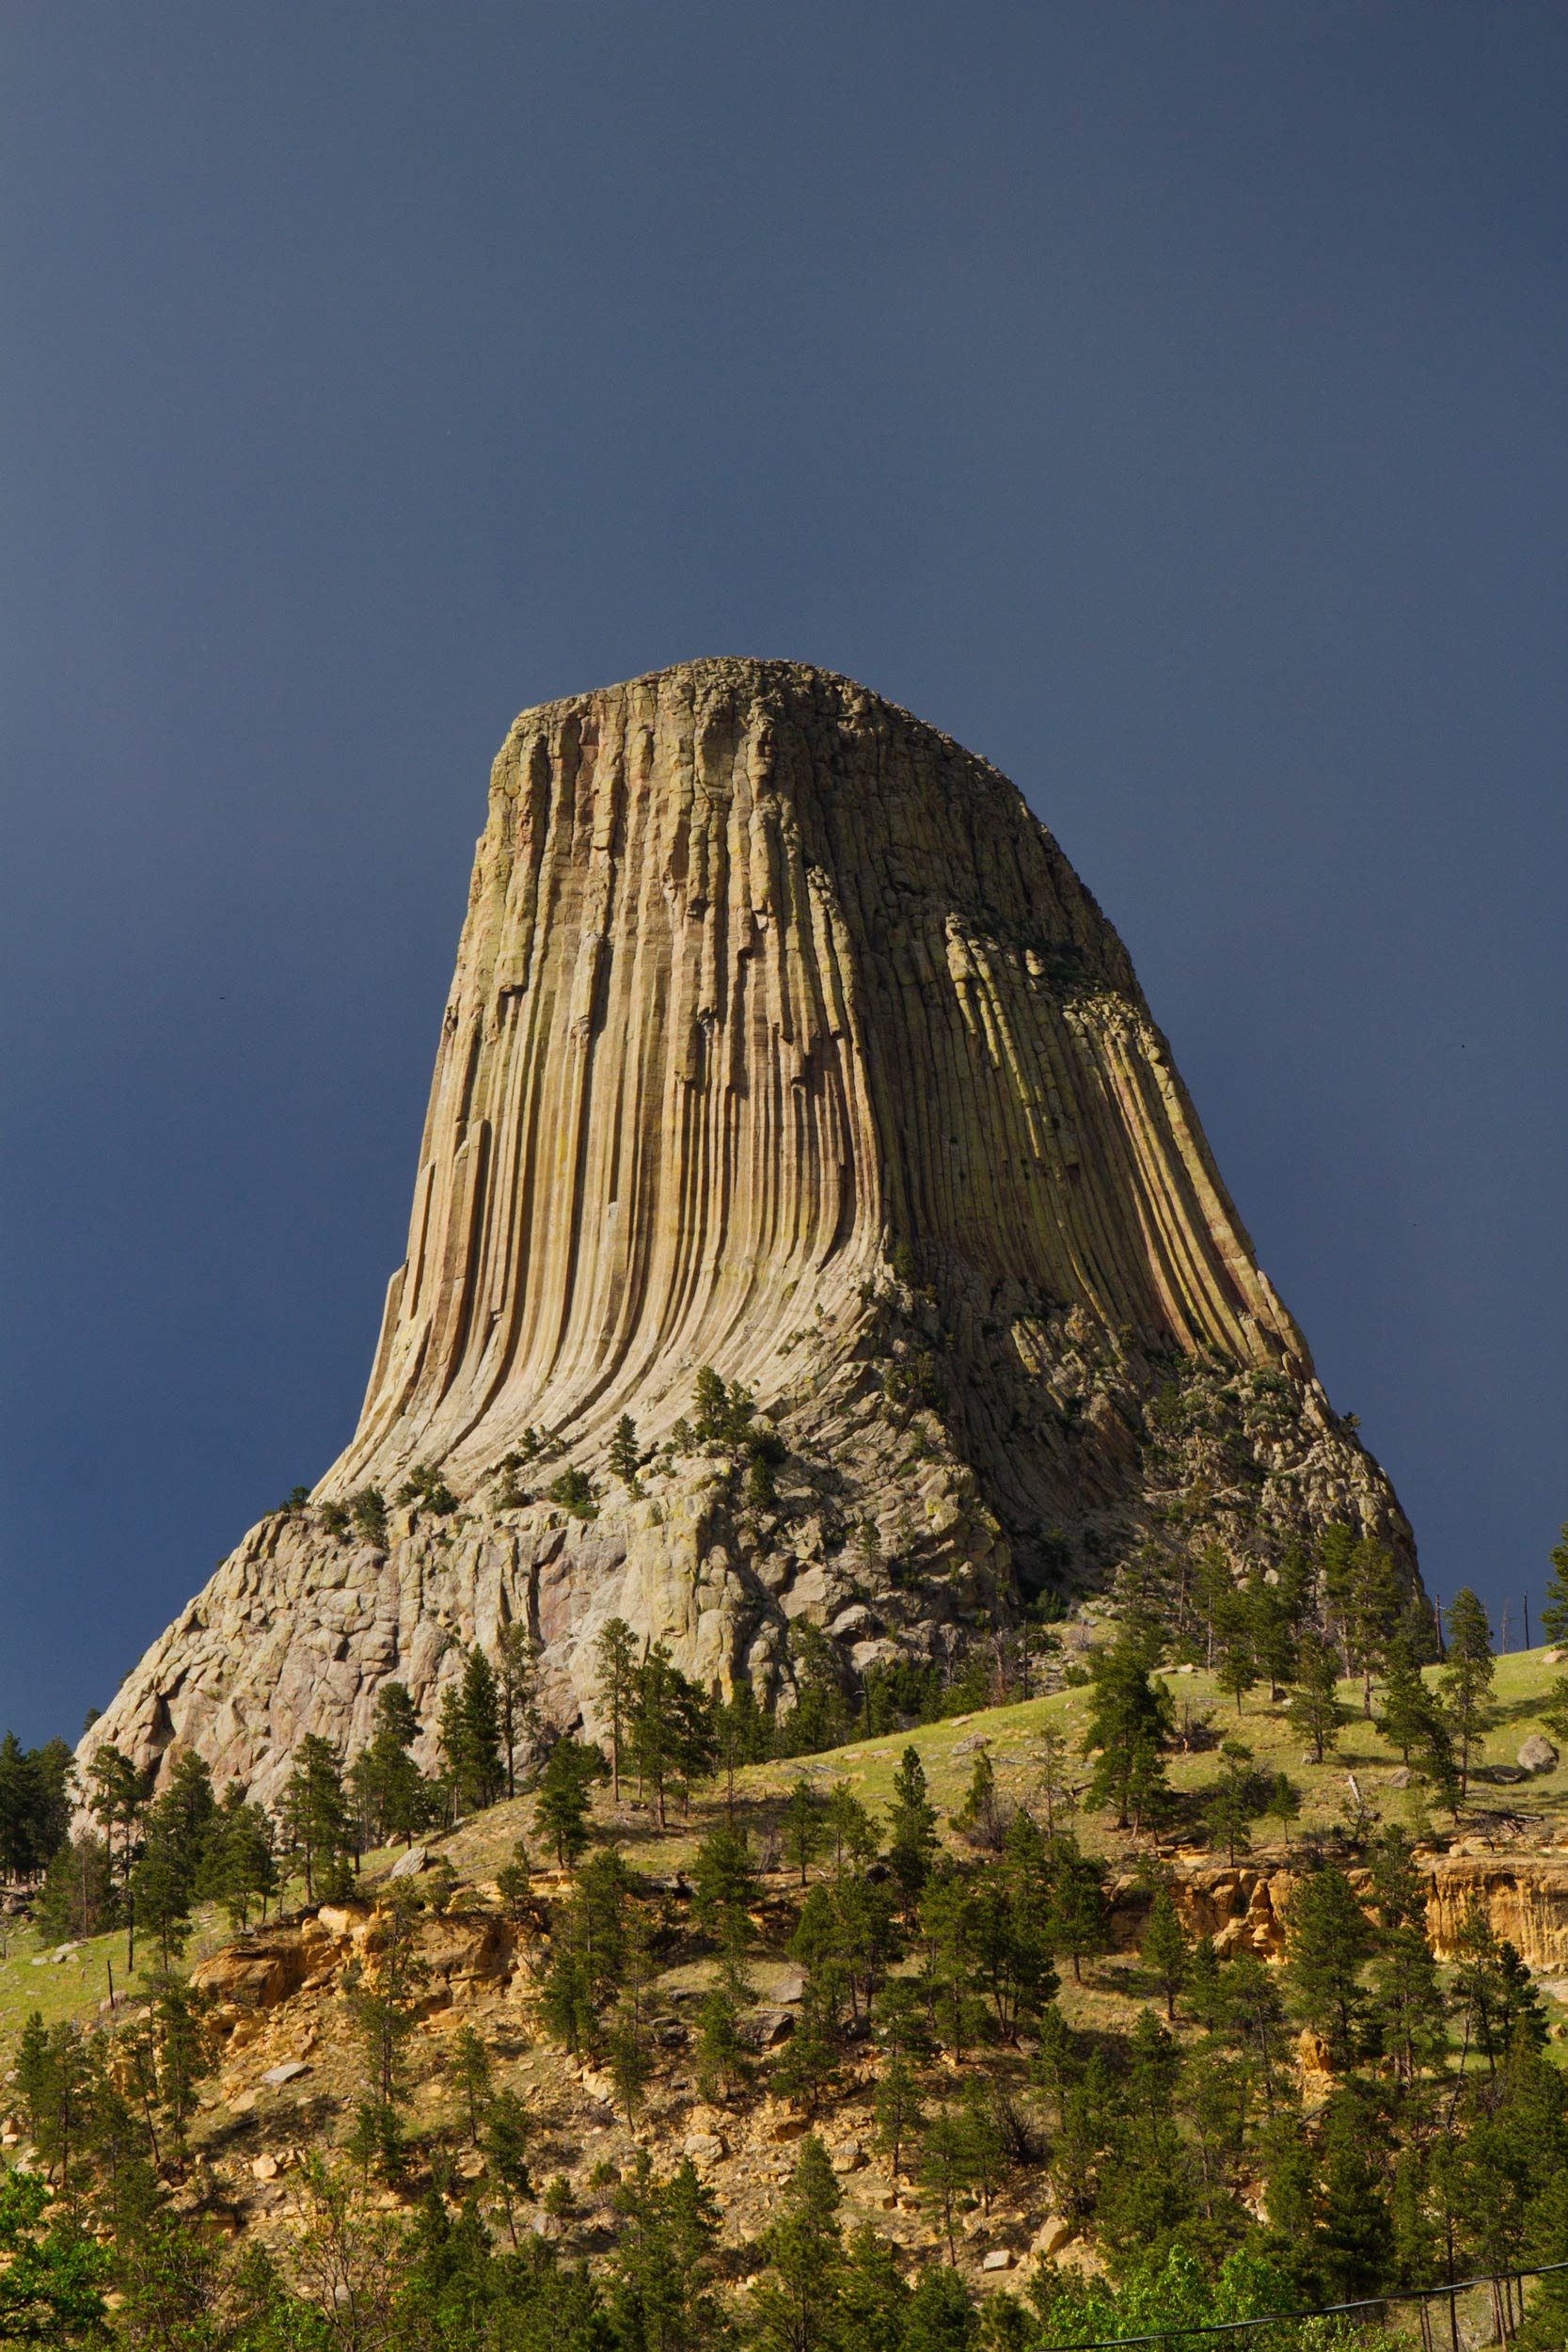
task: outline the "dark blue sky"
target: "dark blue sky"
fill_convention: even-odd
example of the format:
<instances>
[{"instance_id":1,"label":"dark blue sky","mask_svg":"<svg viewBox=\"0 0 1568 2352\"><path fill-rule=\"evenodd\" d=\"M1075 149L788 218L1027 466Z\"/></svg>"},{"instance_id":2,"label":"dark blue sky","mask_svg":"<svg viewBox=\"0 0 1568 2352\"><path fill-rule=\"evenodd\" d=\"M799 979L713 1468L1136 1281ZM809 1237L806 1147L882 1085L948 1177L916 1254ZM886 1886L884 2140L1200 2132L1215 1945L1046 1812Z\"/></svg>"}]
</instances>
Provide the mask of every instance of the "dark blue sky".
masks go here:
<instances>
[{"instance_id":1,"label":"dark blue sky","mask_svg":"<svg viewBox=\"0 0 1568 2352\"><path fill-rule=\"evenodd\" d=\"M4 674L7 1295L0 1724L72 1732L252 1519L323 1469L352 1427L404 1229L425 1089L494 749L519 707L703 653L787 654L849 672L992 757L1022 785L1125 935L1266 1265L1412 1512L1432 1584L1536 1597L1568 1495L1565 1338L1564 221L1568 19L1560 5L1134 5L603 4L11 0L0 22Z\"/></svg>"}]
</instances>

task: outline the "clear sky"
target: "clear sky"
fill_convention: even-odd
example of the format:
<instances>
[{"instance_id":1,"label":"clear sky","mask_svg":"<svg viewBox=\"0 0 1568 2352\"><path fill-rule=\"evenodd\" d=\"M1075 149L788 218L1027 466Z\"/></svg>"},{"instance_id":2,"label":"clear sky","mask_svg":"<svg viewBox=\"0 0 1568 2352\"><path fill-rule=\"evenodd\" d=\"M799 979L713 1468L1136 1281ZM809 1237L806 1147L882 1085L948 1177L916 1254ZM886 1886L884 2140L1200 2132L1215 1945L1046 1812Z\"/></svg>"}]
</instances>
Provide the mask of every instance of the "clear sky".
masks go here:
<instances>
[{"instance_id":1,"label":"clear sky","mask_svg":"<svg viewBox=\"0 0 1568 2352\"><path fill-rule=\"evenodd\" d=\"M71 1735L252 1520L327 1464L355 1422L388 1272L400 1259L423 1103L493 753L518 707L700 654L790 655L849 673L990 755L1019 782L1123 932L1268 1270L1307 1330L1331 1394L1392 1471L1441 1595L1470 1580L1513 1625L1567 1509L1564 630L1564 220L1568 18L1560 2L959 0L9 0L0 19L0 199L6 1134L0 1726Z\"/></svg>"}]
</instances>

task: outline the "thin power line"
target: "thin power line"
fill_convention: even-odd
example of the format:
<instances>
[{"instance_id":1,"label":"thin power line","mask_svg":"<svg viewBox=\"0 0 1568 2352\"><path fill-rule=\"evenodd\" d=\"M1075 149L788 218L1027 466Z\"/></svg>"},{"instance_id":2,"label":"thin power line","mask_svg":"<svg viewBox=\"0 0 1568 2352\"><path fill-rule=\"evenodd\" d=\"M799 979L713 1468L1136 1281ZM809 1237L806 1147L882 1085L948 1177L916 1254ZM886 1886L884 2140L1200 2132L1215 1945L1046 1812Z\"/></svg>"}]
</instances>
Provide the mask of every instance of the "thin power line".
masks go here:
<instances>
[{"instance_id":1,"label":"thin power line","mask_svg":"<svg viewBox=\"0 0 1568 2352\"><path fill-rule=\"evenodd\" d=\"M1340 2315L1396 2303L1450 2297L1479 2287L1494 2287L1497 2281L1488 2274L1476 2278L1426 2289L1396 2290L1353 2301L1232 2322L1174 2326L1130 2337L1082 2340L1065 2344L1043 2340L1040 2352L1106 2352L1107 2347L1134 2346L1163 2342L1174 2337L1215 2335L1268 2327L1295 2325L1319 2316ZM1508 2270L1508 2277L1522 2280L1568 2270L1568 2261L1532 2268Z\"/></svg>"}]
</instances>

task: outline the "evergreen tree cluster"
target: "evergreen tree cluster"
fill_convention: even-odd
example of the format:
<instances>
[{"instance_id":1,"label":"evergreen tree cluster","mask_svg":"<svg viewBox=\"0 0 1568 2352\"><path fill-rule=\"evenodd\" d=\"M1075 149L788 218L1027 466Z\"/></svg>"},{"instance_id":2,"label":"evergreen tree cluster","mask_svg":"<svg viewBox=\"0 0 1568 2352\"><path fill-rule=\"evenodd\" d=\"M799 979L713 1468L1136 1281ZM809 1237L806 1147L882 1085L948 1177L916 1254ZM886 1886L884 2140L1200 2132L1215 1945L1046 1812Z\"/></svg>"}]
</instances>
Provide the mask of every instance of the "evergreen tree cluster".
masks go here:
<instances>
[{"instance_id":1,"label":"evergreen tree cluster","mask_svg":"<svg viewBox=\"0 0 1568 2352\"><path fill-rule=\"evenodd\" d=\"M71 1819L71 1752L63 1740L55 1738L38 1749L24 1750L13 1733L8 1732L0 1742L0 1873L11 1883L32 1880L44 1870L65 1839Z\"/></svg>"},{"instance_id":2,"label":"evergreen tree cluster","mask_svg":"<svg viewBox=\"0 0 1568 2352\"><path fill-rule=\"evenodd\" d=\"M383 2303L378 2344L527 2344L578 2330L594 2352L645 2352L648 2336L692 2346L869 2345L917 2352L931 2343L1022 2352L1138 2325L1200 2326L1568 2259L1568 2084L1544 2058L1546 2024L1527 1970L1475 1907L1442 1969L1426 1937L1426 1885L1404 1836L1386 1830L1369 1848L1364 1886L1325 1866L1297 1879L1283 1968L1190 1937L1170 1886L1154 1890L1137 1962L1148 2005L1123 2030L1070 2026L1056 1999L1065 1968L1079 1978L1111 1944L1103 1868L1022 1804L992 1814L996 1777L982 1749L952 1823L972 1858L944 1849L918 1751L907 1749L879 1816L845 1783L789 1792L781 1822L793 1895L767 1890L746 1822L720 1805L696 1849L688 1915L612 1846L586 1839L586 1793L610 1759L570 1739L554 1746L540 1780L539 1829L569 1880L542 1904L520 1849L500 1892L545 1927L538 2021L562 2048L602 2065L635 2127L673 2022L657 1985L673 1961L714 1954L714 1984L682 2026L705 2097L737 2106L766 2090L796 2106L808 2130L744 2292L721 2255L719 2204L689 2162L661 2177L646 2153L594 2181L614 2244L592 2279L518 2224L539 2203L566 2228L593 2220L566 2182L534 2179L540 2122L518 2090L498 2088L484 2042L465 2027L444 2054L456 2119L436 2144L411 2133L411 2053L424 1984L414 1888L388 1901L373 1968L344 1987L364 2087L346 2148L358 2175L314 2173L300 2258L224 2260L172 2211L206 2059L198 2004L160 1949L142 2012L101 2036L31 2021L19 2052L17 2095L56 2195L0 2206L25 2260L0 2274L50 2315L51 2341L175 2342L243 2351L323 2341L312 2280L363 2265ZM815 2129L866 2051L875 2051L874 2131L896 2180L920 2200L944 2254L911 2277L872 2227L846 2231L838 2178ZM1022 2296L977 2300L958 2272L965 2226L1023 2170L1050 2177L1053 2208L1097 2246L1110 2268L1103 2280L1040 2268ZM752 2034L752 1961L764 1914L804 1979L794 2034L768 2054ZM411 2225L369 2232L354 2182L412 2184L430 2168L434 2188ZM1560 2337L1568 2301L1547 2281L1519 2339L1542 2349ZM460 2146L483 2153L487 2185L461 2205L439 2192ZM179 1788L186 1833L200 1839L221 1813L193 1772ZM1301 2031L1310 2031L1328 2095L1304 2108L1293 2064Z\"/></svg>"}]
</instances>

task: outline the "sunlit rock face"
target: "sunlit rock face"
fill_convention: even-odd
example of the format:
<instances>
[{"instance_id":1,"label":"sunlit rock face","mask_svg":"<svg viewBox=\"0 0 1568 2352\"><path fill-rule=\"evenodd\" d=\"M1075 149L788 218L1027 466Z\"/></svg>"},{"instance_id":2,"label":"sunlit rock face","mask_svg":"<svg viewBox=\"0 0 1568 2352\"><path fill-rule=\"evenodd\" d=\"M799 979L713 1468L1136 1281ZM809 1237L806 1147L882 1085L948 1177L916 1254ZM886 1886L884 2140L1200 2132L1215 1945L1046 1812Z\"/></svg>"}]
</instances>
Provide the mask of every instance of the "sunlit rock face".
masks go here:
<instances>
[{"instance_id":1,"label":"sunlit rock face","mask_svg":"<svg viewBox=\"0 0 1568 2352\"><path fill-rule=\"evenodd\" d=\"M1386 1537L1413 1574L1409 1532L1384 1475L1325 1403L1300 1333L1259 1269L1119 939L1018 790L982 759L845 678L785 662L705 660L524 713L496 760L421 1145L405 1259L393 1276L359 1427L303 1513L261 1523L134 1675L94 1733L149 1752L191 1740L222 1770L272 1782L302 1728L354 1744L386 1678L433 1701L464 1644L524 1616L542 1636L557 1713L592 1712L588 1643L615 1613L709 1678L789 1689L793 1616L823 1621L851 1671L893 1655L942 1656L1043 1584L1083 1591L1186 1504L1186 1525L1251 1558L1337 1516ZM684 1442L695 1373L705 1365L749 1390L785 1454L771 1496L748 1488L736 1450ZM624 1414L655 1455L633 1494L605 1470L609 1438ZM384 1536L332 1531L330 1505L373 1486L392 1504ZM416 1467L438 1467L462 1508L444 1514L393 1501ZM565 1466L596 1485L598 1518L576 1518L546 1492ZM497 1467L538 1434L552 1451L504 1483Z\"/></svg>"}]
</instances>

